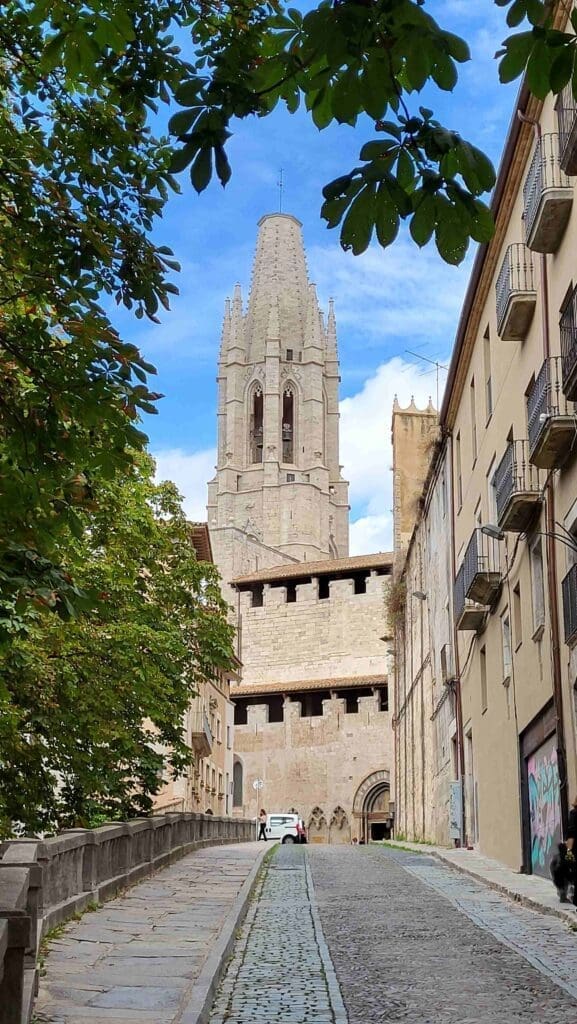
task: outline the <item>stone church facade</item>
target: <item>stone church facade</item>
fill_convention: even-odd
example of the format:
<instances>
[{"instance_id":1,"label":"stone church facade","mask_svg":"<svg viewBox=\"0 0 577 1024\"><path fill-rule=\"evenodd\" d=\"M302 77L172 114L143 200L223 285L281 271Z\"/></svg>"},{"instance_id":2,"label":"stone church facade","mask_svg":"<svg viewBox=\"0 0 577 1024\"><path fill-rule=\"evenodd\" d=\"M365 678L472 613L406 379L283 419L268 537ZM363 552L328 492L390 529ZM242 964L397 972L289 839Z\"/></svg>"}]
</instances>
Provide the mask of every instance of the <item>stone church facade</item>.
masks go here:
<instances>
[{"instance_id":1,"label":"stone church facade","mask_svg":"<svg viewBox=\"0 0 577 1024\"><path fill-rule=\"evenodd\" d=\"M242 682L230 690L235 707L234 805L237 812L254 817L262 805L270 812L296 810L306 820L312 841L339 842L387 836L392 820L392 745L388 701L389 645L385 599L393 563L390 553L348 557L348 486L339 463L338 359L335 313L331 302L327 318L320 311L314 285L309 281L300 223L288 214L274 214L261 218L250 293L246 310L237 284L232 302L226 302L218 375L218 451L216 473L208 488L208 521L215 559L237 628L237 654L243 666Z\"/></svg>"}]
</instances>

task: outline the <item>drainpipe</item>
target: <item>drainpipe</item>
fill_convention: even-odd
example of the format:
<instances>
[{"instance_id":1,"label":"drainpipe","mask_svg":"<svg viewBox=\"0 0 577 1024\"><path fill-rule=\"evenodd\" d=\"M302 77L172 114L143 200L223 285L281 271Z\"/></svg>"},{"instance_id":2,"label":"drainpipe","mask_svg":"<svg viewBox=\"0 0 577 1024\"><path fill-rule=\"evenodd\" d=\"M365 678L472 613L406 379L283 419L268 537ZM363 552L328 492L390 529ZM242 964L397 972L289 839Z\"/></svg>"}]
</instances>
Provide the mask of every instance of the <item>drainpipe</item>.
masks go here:
<instances>
[{"instance_id":1,"label":"drainpipe","mask_svg":"<svg viewBox=\"0 0 577 1024\"><path fill-rule=\"evenodd\" d=\"M465 828L466 816L465 793L465 760L460 672L459 659L458 632L455 619L452 596L450 606L452 610L453 643L455 672L455 684L454 688L457 738L457 749L458 769L461 786L461 834L460 845L465 846ZM454 582L456 574L456 539L455 516L454 464L453 453L453 436L451 431L447 431L446 435L450 443L449 457L450 465L451 493L450 497L451 519L451 577Z\"/></svg>"},{"instance_id":2,"label":"drainpipe","mask_svg":"<svg viewBox=\"0 0 577 1024\"><path fill-rule=\"evenodd\" d=\"M566 834L568 819L567 768L563 703L558 602L558 581L555 536L556 519L555 512L555 496L553 475L549 472L545 486L546 536L548 594L551 625L551 645L553 684L553 701L555 717L562 828L564 836ZM542 319L543 353L544 361L550 357L549 305L547 255L543 252L540 259L542 302ZM541 127L538 121L528 117L518 110L517 117L524 123L532 125L537 145L541 140Z\"/></svg>"}]
</instances>

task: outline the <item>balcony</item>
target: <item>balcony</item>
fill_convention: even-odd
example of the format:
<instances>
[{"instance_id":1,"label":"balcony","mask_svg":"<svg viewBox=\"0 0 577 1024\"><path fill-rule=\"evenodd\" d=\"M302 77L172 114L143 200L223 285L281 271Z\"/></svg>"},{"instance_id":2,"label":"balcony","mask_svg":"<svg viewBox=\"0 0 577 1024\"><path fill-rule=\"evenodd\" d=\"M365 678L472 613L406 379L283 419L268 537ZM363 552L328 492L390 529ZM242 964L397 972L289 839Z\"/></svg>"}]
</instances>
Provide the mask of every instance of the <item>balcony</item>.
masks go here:
<instances>
[{"instance_id":1,"label":"balcony","mask_svg":"<svg viewBox=\"0 0 577 1024\"><path fill-rule=\"evenodd\" d=\"M557 251L567 224L573 200L573 192L569 178L562 170L559 163L559 136L553 132L542 136L538 141L524 186L524 216L526 245L530 250L542 253L553 253Z\"/></svg>"},{"instance_id":2,"label":"balcony","mask_svg":"<svg viewBox=\"0 0 577 1024\"><path fill-rule=\"evenodd\" d=\"M496 284L497 331L502 340L521 340L525 337L533 317L536 301L532 255L531 251L522 243L513 243L508 248Z\"/></svg>"},{"instance_id":3,"label":"balcony","mask_svg":"<svg viewBox=\"0 0 577 1024\"><path fill-rule=\"evenodd\" d=\"M477 527L473 532L465 553L463 564L465 597L481 605L491 605L498 595L501 585L501 578L499 548L499 542L494 539L483 534Z\"/></svg>"},{"instance_id":4,"label":"balcony","mask_svg":"<svg viewBox=\"0 0 577 1024\"><path fill-rule=\"evenodd\" d=\"M577 286L573 291L563 310L560 321L560 335L562 370L562 389L567 399L577 401Z\"/></svg>"},{"instance_id":5,"label":"balcony","mask_svg":"<svg viewBox=\"0 0 577 1024\"><path fill-rule=\"evenodd\" d=\"M562 377L561 356L556 356L545 360L529 394L527 401L527 409L529 448L529 459L533 465L544 469L558 468L568 455L575 440L577 427L576 408L573 402L568 402L562 391Z\"/></svg>"},{"instance_id":6,"label":"balcony","mask_svg":"<svg viewBox=\"0 0 577 1024\"><path fill-rule=\"evenodd\" d=\"M191 741L193 749L200 757L204 757L211 753L213 742L213 738L208 718L203 708L194 708L190 713L190 719Z\"/></svg>"},{"instance_id":7,"label":"balcony","mask_svg":"<svg viewBox=\"0 0 577 1024\"><path fill-rule=\"evenodd\" d=\"M464 564L462 564L457 574L454 585L454 609L456 629L463 631L474 630L478 632L483 628L489 611L487 607L474 602L467 598L465 588Z\"/></svg>"},{"instance_id":8,"label":"balcony","mask_svg":"<svg viewBox=\"0 0 577 1024\"><path fill-rule=\"evenodd\" d=\"M563 613L564 621L564 635L565 643L573 646L577 640L577 565L573 565L565 577L562 582Z\"/></svg>"},{"instance_id":9,"label":"balcony","mask_svg":"<svg viewBox=\"0 0 577 1024\"><path fill-rule=\"evenodd\" d=\"M559 94L556 105L559 137L559 161L561 169L568 175L577 175L577 104L573 96L571 81Z\"/></svg>"},{"instance_id":10,"label":"balcony","mask_svg":"<svg viewBox=\"0 0 577 1024\"><path fill-rule=\"evenodd\" d=\"M524 440L509 441L504 455L495 472L494 484L498 524L502 530L520 533L527 529L540 505L541 499L539 471L529 462L528 453L529 442Z\"/></svg>"}]
</instances>

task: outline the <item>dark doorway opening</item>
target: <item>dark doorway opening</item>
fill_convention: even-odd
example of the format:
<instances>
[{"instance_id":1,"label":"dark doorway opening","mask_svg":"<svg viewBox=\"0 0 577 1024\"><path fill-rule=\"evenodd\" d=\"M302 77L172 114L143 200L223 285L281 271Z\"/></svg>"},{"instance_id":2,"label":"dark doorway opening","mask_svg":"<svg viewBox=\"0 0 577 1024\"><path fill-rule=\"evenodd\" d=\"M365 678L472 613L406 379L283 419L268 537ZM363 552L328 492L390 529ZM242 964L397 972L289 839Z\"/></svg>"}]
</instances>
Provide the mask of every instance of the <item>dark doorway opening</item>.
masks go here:
<instances>
[{"instance_id":1,"label":"dark doorway opening","mask_svg":"<svg viewBox=\"0 0 577 1024\"><path fill-rule=\"evenodd\" d=\"M391 832L389 824L385 822L373 822L370 826L371 835L370 837L372 841L381 841L390 839Z\"/></svg>"}]
</instances>

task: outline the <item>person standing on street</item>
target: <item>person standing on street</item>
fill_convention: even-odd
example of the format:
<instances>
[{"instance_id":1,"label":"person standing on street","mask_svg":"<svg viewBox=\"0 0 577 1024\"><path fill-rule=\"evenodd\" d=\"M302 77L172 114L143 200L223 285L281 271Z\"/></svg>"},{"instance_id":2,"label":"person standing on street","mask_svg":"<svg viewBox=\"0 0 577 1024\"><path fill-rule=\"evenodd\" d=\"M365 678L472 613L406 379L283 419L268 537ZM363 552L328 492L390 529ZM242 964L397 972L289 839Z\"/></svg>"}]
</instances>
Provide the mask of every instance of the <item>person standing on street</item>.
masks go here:
<instances>
[{"instance_id":1,"label":"person standing on street","mask_svg":"<svg viewBox=\"0 0 577 1024\"><path fill-rule=\"evenodd\" d=\"M265 809L261 809L259 815L259 822L260 824L258 837L257 841L260 841L261 837L265 841L267 840L266 831L266 827L267 815Z\"/></svg>"}]
</instances>

